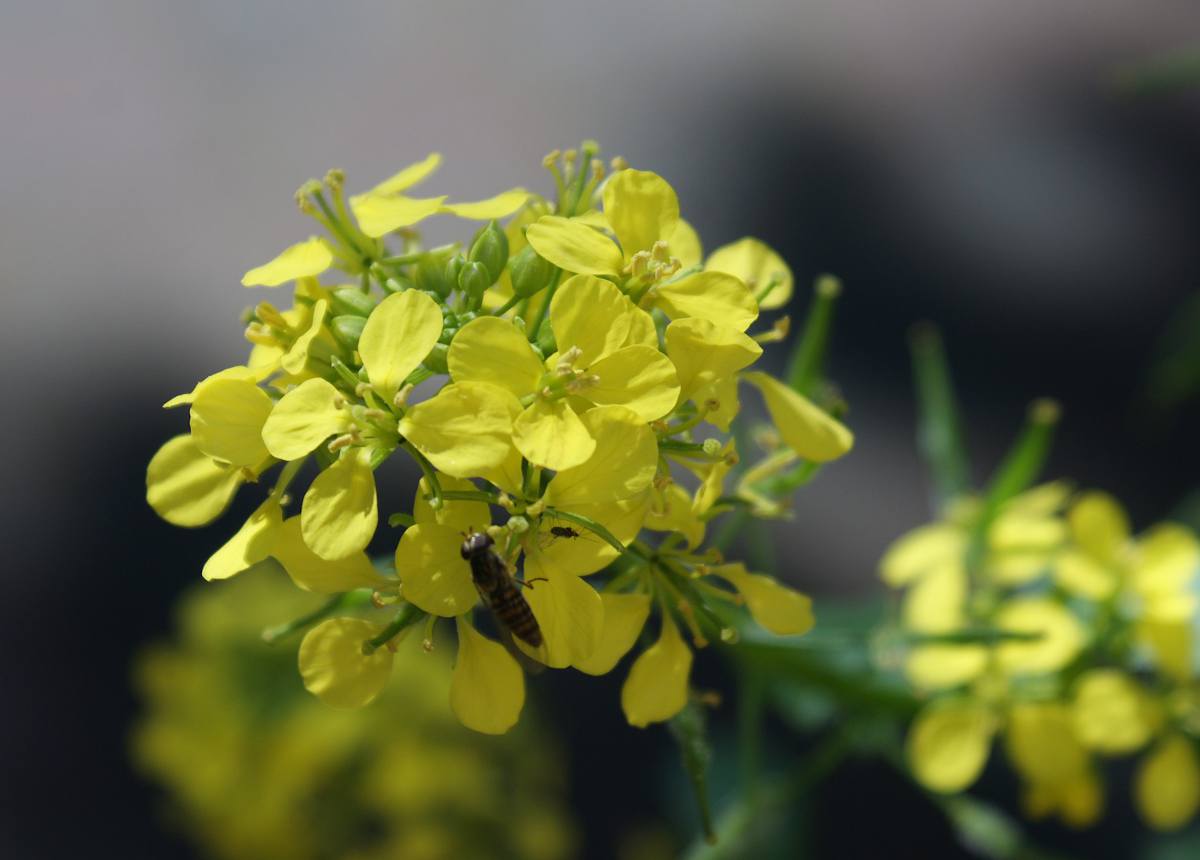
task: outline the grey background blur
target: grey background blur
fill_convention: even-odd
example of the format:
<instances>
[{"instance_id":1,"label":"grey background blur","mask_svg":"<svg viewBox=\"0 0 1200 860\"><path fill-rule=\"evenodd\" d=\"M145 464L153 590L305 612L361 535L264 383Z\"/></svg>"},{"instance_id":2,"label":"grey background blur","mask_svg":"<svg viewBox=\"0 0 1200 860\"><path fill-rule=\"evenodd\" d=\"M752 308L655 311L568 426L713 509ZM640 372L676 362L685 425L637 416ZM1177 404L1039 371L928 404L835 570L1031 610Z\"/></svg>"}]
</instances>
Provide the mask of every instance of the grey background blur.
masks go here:
<instances>
[{"instance_id":1,"label":"grey background blur","mask_svg":"<svg viewBox=\"0 0 1200 860\"><path fill-rule=\"evenodd\" d=\"M160 555L176 545L199 559L221 541L216 532L178 533L145 515L140 470L158 443L184 426L184 415L161 415L156 405L240 356L241 273L311 231L290 200L299 182L339 165L361 189L436 148L447 156L436 191L470 199L516 184L546 188L541 155L587 137L670 180L710 248L748 233L764 236L789 257L801 288L826 269L847 278L832 369L850 402L859 447L798 498L784 575L817 592L872 592L875 561L888 540L927 516L925 481L914 447L904 330L924 316L944 324L980 466L991 468L1033 395L1060 395L1068 412L1054 468L1125 494L1141 518L1162 515L1194 479L1193 423L1147 426L1137 418L1137 383L1150 346L1175 305L1199 286L1197 169L1200 100L1187 94L1135 103L1114 93L1113 69L1200 40L1200 12L1194 2L961 2L950 0L734 3L573 3L33 2L0 4L0 277L5 323L2 518L10 560L3 571L2 640L19 657L3 676L12 750L2 804L16 821L17 797L78 791L52 775L57 767L100 767L92 745L119 747L128 704L117 666L138 638L167 628L169 597L199 569ZM112 671L80 690L76 672L88 673L88 648L109 655ZM97 727L86 715L110 695L116 704ZM0 838L21 846L21 828L11 821Z\"/></svg>"}]
</instances>

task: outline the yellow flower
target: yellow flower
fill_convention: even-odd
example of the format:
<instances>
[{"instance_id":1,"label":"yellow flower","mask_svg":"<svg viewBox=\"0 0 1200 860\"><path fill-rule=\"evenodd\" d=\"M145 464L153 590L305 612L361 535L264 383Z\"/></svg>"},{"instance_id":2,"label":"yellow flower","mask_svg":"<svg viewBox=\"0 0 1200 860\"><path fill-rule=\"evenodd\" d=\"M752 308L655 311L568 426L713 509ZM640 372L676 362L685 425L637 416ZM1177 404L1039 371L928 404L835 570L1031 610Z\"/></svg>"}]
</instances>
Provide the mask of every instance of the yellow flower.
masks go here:
<instances>
[{"instance_id":1,"label":"yellow flower","mask_svg":"<svg viewBox=\"0 0 1200 860\"><path fill-rule=\"evenodd\" d=\"M435 214L445 213L472 220L488 220L508 216L524 205L530 194L523 189L513 188L485 200L447 205L445 195L431 198L411 198L403 193L431 175L441 163L441 155L433 152L426 159L405 168L367 192L350 197L350 205L360 228L368 237L377 238L398 229L410 227Z\"/></svg>"},{"instance_id":2,"label":"yellow flower","mask_svg":"<svg viewBox=\"0 0 1200 860\"><path fill-rule=\"evenodd\" d=\"M744 331L758 316L758 305L744 283L734 276L718 270L695 272L670 279L685 263L699 257L699 248L690 229L680 230L678 198L673 188L656 173L626 169L611 175L603 189L603 226L613 234L611 238L588 224L586 219L570 219L555 215L543 216L527 230L527 239L540 256L566 271L578 274L628 279L627 288L638 294L640 306L661 309L669 318L697 317Z\"/></svg>"},{"instance_id":3,"label":"yellow flower","mask_svg":"<svg viewBox=\"0 0 1200 860\"><path fill-rule=\"evenodd\" d=\"M169 820L205 855L233 860L318 860L329 857L410 858L474 857L495 853L546 860L572 856L570 825L562 791L560 757L548 732L532 724L501 738L482 738L457 726L450 702L451 666L441 648L427 654L416 641L403 642L396 652L381 651L391 663L390 680L367 709L351 712L330 707L306 694L293 674L297 643L289 640L266 646L259 636L264 626L313 611L321 601L289 586L283 576L267 571L188 593L179 607L174 641L154 644L137 655L134 680L143 708L132 734L131 755L138 770L163 788ZM381 612L372 609L363 617L345 620L368 623Z\"/></svg>"},{"instance_id":4,"label":"yellow flower","mask_svg":"<svg viewBox=\"0 0 1200 860\"><path fill-rule=\"evenodd\" d=\"M787 305L792 295L794 286L792 272L782 257L760 240L749 236L714 250L705 262L706 270L724 272L739 278L754 295L761 309L777 309Z\"/></svg>"},{"instance_id":5,"label":"yellow flower","mask_svg":"<svg viewBox=\"0 0 1200 860\"><path fill-rule=\"evenodd\" d=\"M674 409L679 393L678 379L671 360L658 351L653 322L610 283L586 276L574 276L560 287L550 305L550 320L560 351L543 363L525 338L509 320L483 316L465 325L452 340L448 356L449 373L456 384L483 384L500 388L525 405L512 420L512 439L518 451L533 464L557 470L568 469L589 459L596 445L572 403L625 406L645 421L656 420ZM420 439L412 439L435 464L439 464Z\"/></svg>"},{"instance_id":6,"label":"yellow flower","mask_svg":"<svg viewBox=\"0 0 1200 860\"><path fill-rule=\"evenodd\" d=\"M1116 601L1135 620L1139 641L1154 654L1161 669L1178 678L1189 678L1192 673L1192 618L1198 605L1192 586L1200 561L1200 544L1190 530L1177 524L1160 524L1137 539L1132 538L1128 518L1116 500L1103 493L1093 492L1081 495L1071 507L1068 517L1073 546L1058 558L1055 577L1062 586L1073 593L1092 601Z\"/></svg>"}]
</instances>

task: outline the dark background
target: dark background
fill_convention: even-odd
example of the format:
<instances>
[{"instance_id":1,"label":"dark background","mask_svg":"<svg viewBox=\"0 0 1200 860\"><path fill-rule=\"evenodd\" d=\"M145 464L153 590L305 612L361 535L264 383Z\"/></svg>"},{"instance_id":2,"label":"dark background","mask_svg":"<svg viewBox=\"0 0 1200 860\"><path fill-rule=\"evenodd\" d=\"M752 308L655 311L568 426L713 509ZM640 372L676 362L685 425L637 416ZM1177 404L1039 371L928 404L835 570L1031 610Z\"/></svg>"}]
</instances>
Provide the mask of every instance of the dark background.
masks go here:
<instances>
[{"instance_id":1,"label":"dark background","mask_svg":"<svg viewBox=\"0 0 1200 860\"><path fill-rule=\"evenodd\" d=\"M748 233L769 241L790 261L801 287L826 270L845 280L830 368L850 402L858 448L797 498L796 522L776 539L789 563L780 576L822 597L864 597L878 592L873 565L890 539L928 517L928 490L916 452L905 333L914 320L933 319L945 330L979 479L995 464L1033 396L1055 395L1067 410L1049 471L1120 495L1140 528L1165 515L1200 481L1197 404L1165 416L1146 407L1143 380L1156 341L1175 309L1200 287L1200 92L1131 97L1113 85L1117 69L1200 41L1200 13L1192 3L1087 2L964 4L949 0L819 3L568 4L166 3L146 2L0 4L0 287L3 291L4 467L0 504L6 552L0 588L0 854L12 857L190 857L186 846L158 824L155 792L127 770L125 738L137 706L128 685L128 660L135 647L170 630L170 605L239 516L240 506L214 528L185 533L158 521L143 503L145 461L186 419L157 405L240 356L241 272L309 233L290 198L303 179L339 165L363 188L436 148L447 156L435 192L475 198L518 183L545 190L540 156L588 137L671 180L709 249ZM631 730L619 716L618 674L600 683L565 676L539 684L543 709L567 734L574 802L592 857L609 857L622 834L672 814L680 839L695 823L660 800L675 756L662 730ZM927 856L955 850L943 823L890 771L864 761L838 774L813 814L822 856ZM1092 856L1123 856L1135 831L1120 787L1111 821L1082 841L1049 828L1047 838Z\"/></svg>"}]
</instances>

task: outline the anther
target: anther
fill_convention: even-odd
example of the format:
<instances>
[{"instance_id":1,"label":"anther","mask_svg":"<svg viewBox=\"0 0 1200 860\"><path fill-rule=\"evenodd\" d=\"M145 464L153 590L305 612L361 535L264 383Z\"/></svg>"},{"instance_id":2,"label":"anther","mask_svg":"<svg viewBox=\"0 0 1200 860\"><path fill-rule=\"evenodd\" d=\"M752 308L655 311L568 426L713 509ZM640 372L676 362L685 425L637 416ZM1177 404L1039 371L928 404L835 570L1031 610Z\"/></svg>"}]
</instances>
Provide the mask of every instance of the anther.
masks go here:
<instances>
[{"instance_id":1,"label":"anther","mask_svg":"<svg viewBox=\"0 0 1200 860\"><path fill-rule=\"evenodd\" d=\"M557 167L557 163L562 155L561 150L555 149L544 156L542 163L544 168L553 170Z\"/></svg>"},{"instance_id":2,"label":"anther","mask_svg":"<svg viewBox=\"0 0 1200 860\"><path fill-rule=\"evenodd\" d=\"M622 156L616 156L610 160L610 167L614 172L627 169L629 168L629 162Z\"/></svg>"},{"instance_id":3,"label":"anther","mask_svg":"<svg viewBox=\"0 0 1200 860\"><path fill-rule=\"evenodd\" d=\"M356 433L346 433L336 438L329 443L328 449L332 454L342 449L353 445L360 440Z\"/></svg>"},{"instance_id":4,"label":"anther","mask_svg":"<svg viewBox=\"0 0 1200 860\"><path fill-rule=\"evenodd\" d=\"M335 168L328 171L324 177L324 181L326 185L335 190L340 190L345 181L345 172L341 169Z\"/></svg>"}]
</instances>

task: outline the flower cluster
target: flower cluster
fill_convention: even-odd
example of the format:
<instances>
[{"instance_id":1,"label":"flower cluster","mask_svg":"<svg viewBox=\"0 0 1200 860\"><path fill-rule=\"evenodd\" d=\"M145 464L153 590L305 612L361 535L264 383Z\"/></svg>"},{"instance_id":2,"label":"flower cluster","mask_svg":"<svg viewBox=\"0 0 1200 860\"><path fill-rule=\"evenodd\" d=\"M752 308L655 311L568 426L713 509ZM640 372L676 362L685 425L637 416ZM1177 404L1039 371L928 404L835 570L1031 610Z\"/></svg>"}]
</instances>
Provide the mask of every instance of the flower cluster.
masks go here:
<instances>
[{"instance_id":1,"label":"flower cluster","mask_svg":"<svg viewBox=\"0 0 1200 860\"><path fill-rule=\"evenodd\" d=\"M254 345L244 363L213 374L165 405L190 409L190 432L166 442L148 466L148 502L174 525L197 526L217 518L240 487L278 472L262 503L204 566L205 579L225 579L273 557L302 589L345 597L368 589L376 605L396 608L386 624L340 611L348 602L336 596L300 646L300 671L309 690L336 707L369 703L387 682L397 642L423 620L428 643L437 619L454 619L458 646L449 698L462 723L482 732L503 733L517 721L524 699L524 676L513 646L544 665L606 674L642 640L621 695L625 714L634 726L667 720L686 704L693 644L737 639L723 607L742 603L763 627L781 634L800 634L813 624L808 598L703 546L709 521L730 510L775 517L787 512L773 488L799 486L795 473L845 455L854 438L836 417L785 382L752 368L766 345L785 338L787 319L752 334L761 312L785 306L793 290L792 274L779 256L759 240L746 238L703 256L698 235L680 216L676 193L662 177L615 160L608 171L590 144L545 159L558 193L553 201L516 187L474 203L409 195L441 162L434 154L362 194L346 197L340 171L303 185L296 198L324 233L289 248L242 278L248 288L294 284L290 309L262 300L247 313L246 338ZM374 471L395 455L413 462L423 473L409 510L391 512L387 524L402 529L391 570L373 566L366 552L380 525ZM760 391L773 424L762 461L737 472L739 453L731 425L738 416L740 381ZM416 224L440 214L485 223L466 244L423 248ZM289 490L308 463L316 469L294 512ZM479 631L487 607L494 610L490 626L510 648ZM478 532L492 539L473 556L464 540ZM508 622L533 613L520 630Z\"/></svg>"},{"instance_id":2,"label":"flower cluster","mask_svg":"<svg viewBox=\"0 0 1200 860\"><path fill-rule=\"evenodd\" d=\"M904 670L911 684L926 697L907 738L911 770L923 785L936 792L959 792L973 785L985 767L993 741L1001 739L1009 762L1022 781L1022 805L1030 817L1056 816L1076 827L1097 821L1104 807L1103 762L1109 758L1139 755L1133 798L1146 823L1158 829L1175 829L1189 822L1200 808L1200 697L1193 659L1196 573L1200 567L1200 543L1182 524L1162 523L1135 537L1120 504L1102 492L1074 493L1066 483L1041 485L1008 499L985 523L980 499L961 498L950 504L943 519L899 538L881 561L881 574L887 585L904 590L899 615L905 639Z\"/></svg>"},{"instance_id":3,"label":"flower cluster","mask_svg":"<svg viewBox=\"0 0 1200 860\"><path fill-rule=\"evenodd\" d=\"M425 655L414 641L397 653L393 680L368 714L332 710L308 696L288 665L295 652L262 647L261 626L313 609L314 597L294 589L281 572L243 578L222 589L192 589L179 604L174 640L149 646L136 657L135 676L145 709L133 732L131 749L138 769L165 787L172 817L210 856L236 860L312 860L508 856L555 860L573 854L570 818L563 804L564 774L549 738L531 729L486 742L459 726L446 703L448 675L441 655Z\"/></svg>"}]
</instances>

